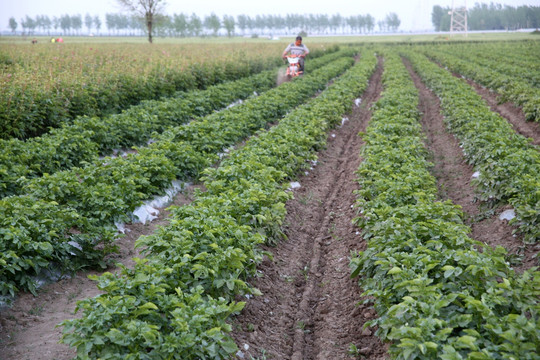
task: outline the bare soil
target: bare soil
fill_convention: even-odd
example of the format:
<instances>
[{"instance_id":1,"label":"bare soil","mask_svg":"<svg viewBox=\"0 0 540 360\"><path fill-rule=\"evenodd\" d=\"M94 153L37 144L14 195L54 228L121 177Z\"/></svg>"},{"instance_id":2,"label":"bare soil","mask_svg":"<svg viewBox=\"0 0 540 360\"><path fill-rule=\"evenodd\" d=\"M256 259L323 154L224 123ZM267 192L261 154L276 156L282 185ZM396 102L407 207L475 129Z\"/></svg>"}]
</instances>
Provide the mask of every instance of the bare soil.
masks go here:
<instances>
[{"instance_id":1,"label":"bare soil","mask_svg":"<svg viewBox=\"0 0 540 360\"><path fill-rule=\"evenodd\" d=\"M350 278L349 260L351 251L365 249L365 244L357 228L351 223L356 214L353 206L356 197L352 192L357 189L354 172L360 164L359 150L363 143L357 132L364 131L371 114L369 107L380 95L382 88L381 78L382 68L380 63L378 69L370 81L369 87L363 95L361 107L356 107L345 124L331 133L328 138L327 149L319 154L318 165L299 180L301 187L294 190L294 199L286 203L287 213L285 231L288 238L275 248L266 248L272 255L272 259L266 257L259 269L261 276L252 282L264 295L250 299L242 313L234 319L233 335L240 349L237 358L294 359L350 359L359 358L349 354L349 345L354 344L366 359L387 359L387 349L374 334L373 329L362 329L365 322L377 316L373 307L358 304L363 300L358 282Z\"/></svg>"},{"instance_id":2,"label":"bare soil","mask_svg":"<svg viewBox=\"0 0 540 360\"><path fill-rule=\"evenodd\" d=\"M438 97L431 92L412 69L408 60L404 61L420 94L419 109L423 113L422 123L427 139L426 145L433 157L434 167L432 171L438 182L440 195L443 200L449 199L461 207L465 215L465 222L472 228L471 237L476 240L483 242L493 247L501 246L508 250L508 258L513 264L514 270L521 272L534 266L538 266L538 261L535 257L538 253L537 246L524 244L520 236L511 234L515 228L510 226L507 220L500 220L499 215L510 206L502 206L491 209L480 201L475 194L475 188L470 184L474 170L466 161L458 141L446 128L444 118L440 112L440 103ZM502 111L502 115L517 128L526 129L531 129L530 124L526 122L522 113L514 111ZM492 94L482 94L486 97L491 96L490 102L496 102ZM493 104L492 111L498 111L500 106ZM511 108L512 104L503 104L505 109Z\"/></svg>"},{"instance_id":3,"label":"bare soil","mask_svg":"<svg viewBox=\"0 0 540 360\"><path fill-rule=\"evenodd\" d=\"M63 344L58 343L62 334L62 327L55 327L62 321L76 317L74 313L77 301L100 294L94 281L88 279L88 275L100 275L98 271L77 272L73 277L46 285L40 289L37 298L28 292L19 294L11 308L0 311L0 360L14 359L47 360L57 360L72 359L76 354L75 350ZM134 265L132 258L140 255L134 247L134 243L140 236L152 234L158 226L164 226L168 221L168 213L167 209L162 209L154 221L145 225L140 223L126 225L126 235L117 241L119 252L111 256L110 260L114 263L121 263L129 267ZM194 186L189 186L184 192L177 195L172 205L182 205L190 202ZM119 271L118 267L113 266L106 270L112 272Z\"/></svg>"}]
</instances>

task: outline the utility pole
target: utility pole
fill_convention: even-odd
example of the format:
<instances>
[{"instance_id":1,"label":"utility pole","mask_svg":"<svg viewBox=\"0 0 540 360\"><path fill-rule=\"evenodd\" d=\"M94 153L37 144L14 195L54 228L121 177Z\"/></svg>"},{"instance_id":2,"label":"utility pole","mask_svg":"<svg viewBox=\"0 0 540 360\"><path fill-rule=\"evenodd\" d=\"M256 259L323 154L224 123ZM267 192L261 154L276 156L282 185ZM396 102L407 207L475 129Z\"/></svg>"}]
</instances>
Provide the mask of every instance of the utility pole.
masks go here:
<instances>
[{"instance_id":1,"label":"utility pole","mask_svg":"<svg viewBox=\"0 0 540 360\"><path fill-rule=\"evenodd\" d=\"M451 15L450 32L451 36L456 32L463 32L466 38L467 36L467 4L465 0L465 5L460 7L456 8L454 4L454 0L452 2L452 10L448 13Z\"/></svg>"}]
</instances>

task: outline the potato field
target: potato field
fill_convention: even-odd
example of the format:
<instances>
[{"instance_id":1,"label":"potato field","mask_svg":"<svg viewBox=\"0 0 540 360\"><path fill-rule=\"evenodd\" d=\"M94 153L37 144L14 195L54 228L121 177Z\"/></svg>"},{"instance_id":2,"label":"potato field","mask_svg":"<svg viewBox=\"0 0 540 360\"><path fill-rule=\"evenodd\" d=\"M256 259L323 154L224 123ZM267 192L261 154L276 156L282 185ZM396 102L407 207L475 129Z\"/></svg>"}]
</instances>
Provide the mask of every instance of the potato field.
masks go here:
<instances>
[{"instance_id":1,"label":"potato field","mask_svg":"<svg viewBox=\"0 0 540 360\"><path fill-rule=\"evenodd\" d=\"M476 40L364 43L352 38L336 43L330 38L304 39L310 50L303 76L282 81L285 65L280 56L287 41L248 41L244 43L156 44L74 43L33 45L0 43L0 359L480 359L540 359L540 257L540 40L500 41Z\"/></svg>"}]
</instances>

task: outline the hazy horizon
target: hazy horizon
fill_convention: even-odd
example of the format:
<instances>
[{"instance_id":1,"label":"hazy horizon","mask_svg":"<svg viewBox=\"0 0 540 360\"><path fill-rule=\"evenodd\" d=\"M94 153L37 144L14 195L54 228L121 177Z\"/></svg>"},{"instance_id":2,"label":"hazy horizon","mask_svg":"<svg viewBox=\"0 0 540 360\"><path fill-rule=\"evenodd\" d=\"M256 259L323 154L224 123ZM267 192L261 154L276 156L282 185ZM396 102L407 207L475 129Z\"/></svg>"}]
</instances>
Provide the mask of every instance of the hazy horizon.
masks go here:
<instances>
[{"instance_id":1,"label":"hazy horizon","mask_svg":"<svg viewBox=\"0 0 540 360\"><path fill-rule=\"evenodd\" d=\"M242 0L219 1L215 0L210 0L186 3L168 0L164 12L169 15L183 13L189 15L194 13L202 18L213 13L221 17L225 15L237 16L241 14L245 14L250 16L271 14L275 15L298 14L322 14L333 15L337 13L345 17L353 15L372 15L376 21L382 20L391 12L396 13L402 22L398 30L403 32L433 30L431 19L431 13L434 5L446 6L451 7L453 0L415 0L406 2L397 0L363 1L354 4L349 0L336 0L329 2L292 1L276 0L269 2L258 2ZM107 28L104 21L106 13L118 13L123 12L115 0L94 0L90 2L77 0L57 0L53 1L27 0L10 1L2 0L0 4L0 31L10 31L9 20L12 16L19 24L18 30L20 30L20 20L27 15L34 18L38 15L56 16L58 17L66 14L71 16L79 14L84 18L87 13L93 16L98 15L103 22L102 32ZM539 1L523 0L492 1L499 4L517 7L523 5L540 6ZM472 8L476 2L455 0L455 5L466 5ZM479 3L490 3L490 1L475 1Z\"/></svg>"}]
</instances>

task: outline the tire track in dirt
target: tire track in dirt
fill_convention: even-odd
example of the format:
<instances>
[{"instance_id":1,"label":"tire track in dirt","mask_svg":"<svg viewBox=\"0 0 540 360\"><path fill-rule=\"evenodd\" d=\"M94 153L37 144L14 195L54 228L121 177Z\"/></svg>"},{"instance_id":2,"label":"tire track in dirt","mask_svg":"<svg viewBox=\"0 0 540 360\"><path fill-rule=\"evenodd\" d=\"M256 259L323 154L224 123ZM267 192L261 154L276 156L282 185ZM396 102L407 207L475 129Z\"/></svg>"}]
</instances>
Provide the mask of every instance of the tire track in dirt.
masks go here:
<instances>
[{"instance_id":1,"label":"tire track in dirt","mask_svg":"<svg viewBox=\"0 0 540 360\"><path fill-rule=\"evenodd\" d=\"M485 209L475 195L475 190L471 183L474 168L466 162L458 141L446 128L443 116L440 111L440 100L426 86L412 68L410 63L404 58L404 62L419 92L419 108L423 115L421 120L424 131L427 137L426 145L433 157L432 161L434 165L432 172L438 182L439 192L442 199L450 199L454 203L461 206L465 216L465 223L471 227L472 231L470 236L474 239L488 244L493 247L500 246L506 248L509 254L508 259L513 261L513 267L518 273L537 265L538 260L533 257L539 252L534 245L524 244L521 238L512 234L514 228L505 220L499 220L499 213L510 207L506 206L494 209Z\"/></svg>"},{"instance_id":2,"label":"tire track in dirt","mask_svg":"<svg viewBox=\"0 0 540 360\"><path fill-rule=\"evenodd\" d=\"M317 166L308 174L300 178L301 188L294 191L295 199L288 202L285 232L288 238L276 248L265 248L273 254L273 261L266 257L260 268L262 275L253 283L264 295L248 300L243 312L234 321L233 336L241 350L237 358L268 356L277 359L351 359L348 350L350 344L355 344L368 359L385 359L386 349L370 330L362 330L363 323L376 317L375 310L368 306L356 304L362 300L361 291L356 280L350 279L349 259L350 251L360 249L364 245L356 227L350 221L357 215L352 207L356 199L353 192L357 187L354 173L360 164L359 151L362 141L357 132L364 131L371 114L369 107L379 97L382 90L382 61L377 70L370 80L369 86L362 98L362 105L354 109L347 122L329 136L327 149L320 154Z\"/></svg>"}]
</instances>

